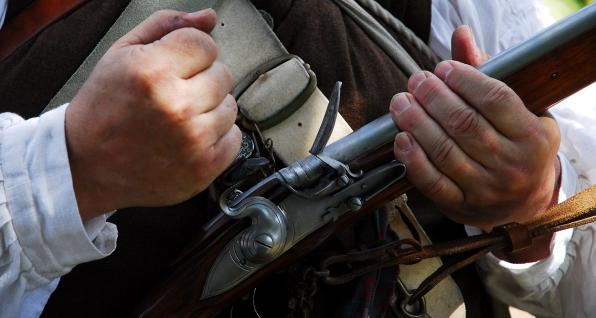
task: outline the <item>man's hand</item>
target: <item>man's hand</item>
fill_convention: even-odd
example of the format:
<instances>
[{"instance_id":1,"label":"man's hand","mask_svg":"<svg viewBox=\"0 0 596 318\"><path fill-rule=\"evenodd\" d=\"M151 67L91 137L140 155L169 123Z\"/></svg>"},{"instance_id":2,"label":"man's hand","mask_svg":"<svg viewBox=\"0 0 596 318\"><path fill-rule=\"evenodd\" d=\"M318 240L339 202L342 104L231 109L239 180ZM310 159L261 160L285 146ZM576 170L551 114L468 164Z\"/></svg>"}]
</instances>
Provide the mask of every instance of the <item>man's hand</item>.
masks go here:
<instances>
[{"instance_id":1,"label":"man's hand","mask_svg":"<svg viewBox=\"0 0 596 318\"><path fill-rule=\"evenodd\" d=\"M538 117L527 110L519 97L506 85L481 73L471 66L455 61L444 61L437 66L434 73L419 72L411 76L408 85L408 93L396 94L391 103L390 110L397 124L403 131L395 137L395 156L408 167L408 178L419 190L438 204L446 215L456 221L477 226L489 231L494 226L512 222L524 222L545 209L551 201L557 175L557 164L556 154L559 143L559 132L555 121L548 117ZM464 30L457 30L453 36L454 56L472 64L481 63L484 58Z\"/></svg>"},{"instance_id":2,"label":"man's hand","mask_svg":"<svg viewBox=\"0 0 596 318\"><path fill-rule=\"evenodd\" d=\"M234 124L237 108L234 98L228 95L233 81L228 67L216 61L217 48L209 33L215 25L216 18L214 10L204 10L190 14L172 11L157 12L120 39L107 51L67 109L65 126L71 168L78 206L84 220L114 209L133 206L158 206L178 203L205 189L234 159L240 146L240 131Z\"/></svg>"}]
</instances>

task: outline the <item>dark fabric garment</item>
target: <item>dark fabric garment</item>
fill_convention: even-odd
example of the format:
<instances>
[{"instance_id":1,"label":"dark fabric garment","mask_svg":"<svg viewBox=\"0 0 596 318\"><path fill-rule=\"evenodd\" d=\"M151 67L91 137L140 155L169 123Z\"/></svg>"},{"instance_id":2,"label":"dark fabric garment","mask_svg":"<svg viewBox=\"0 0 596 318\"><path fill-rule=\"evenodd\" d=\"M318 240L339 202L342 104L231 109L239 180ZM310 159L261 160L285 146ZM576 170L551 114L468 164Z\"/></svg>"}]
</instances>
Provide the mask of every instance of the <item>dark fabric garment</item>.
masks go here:
<instances>
[{"instance_id":1,"label":"dark fabric garment","mask_svg":"<svg viewBox=\"0 0 596 318\"><path fill-rule=\"evenodd\" d=\"M343 82L340 112L353 128L357 128L387 112L389 103L393 95L406 89L407 79L403 73L376 44L375 45L352 19L344 15L340 8L331 1L311 0L296 1L284 0L258 0L256 5L272 14L275 22L275 32L289 51L301 57L310 65L317 75L319 88L328 96L336 80ZM410 15L410 12L402 9L408 9L413 14L417 14L418 20L430 26L430 1L384 1L393 4L387 8L393 10L400 10L399 15ZM416 52L410 44L402 42L403 47L410 52L415 60L425 69L434 69L432 65ZM428 29L418 32L426 32L428 38Z\"/></svg>"},{"instance_id":2,"label":"dark fabric garment","mask_svg":"<svg viewBox=\"0 0 596 318\"><path fill-rule=\"evenodd\" d=\"M5 19L5 23L9 21L16 15L20 12L25 9L35 1L36 0L7 0L8 4Z\"/></svg>"},{"instance_id":3,"label":"dark fabric garment","mask_svg":"<svg viewBox=\"0 0 596 318\"><path fill-rule=\"evenodd\" d=\"M53 24L34 38L18 49L6 59L0 63L0 112L8 111L17 113L25 118L38 116L43 109L89 54L120 14L130 0L94 0L88 2L67 16Z\"/></svg>"},{"instance_id":4,"label":"dark fabric garment","mask_svg":"<svg viewBox=\"0 0 596 318\"><path fill-rule=\"evenodd\" d=\"M113 317L131 317L136 308L159 283L169 271L169 265L206 222L213 216L207 212L216 210L204 193L194 198L174 207L154 208L134 208L121 210L109 219L119 227L118 248L112 255L104 259L79 265L70 273L62 278L57 289L52 295L41 317L72 318Z\"/></svg>"},{"instance_id":5,"label":"dark fabric garment","mask_svg":"<svg viewBox=\"0 0 596 318\"><path fill-rule=\"evenodd\" d=\"M120 211L110 219L119 229L118 250L106 259L77 266L71 273L63 277L59 286L46 307L43 317L126 317L152 288L168 271L168 264L209 218L207 200L204 194L177 206L158 209L128 209ZM341 112L352 127L357 127L385 113L392 95L405 89L407 79L382 50L372 43L353 21L343 15L340 9L328 0L254 0L258 5L265 8L274 16L276 32L289 51L303 57L317 73L320 88L328 95L335 80L344 81ZM129 0L93 0L52 26L0 64L0 111L14 111L26 117L36 116L72 74L115 20ZM364 305L372 304L371 317L379 316L395 276L393 268L368 275L361 280L336 288L320 286L315 301L317 317L346 317L363 310ZM422 38L427 40L430 28L430 0L381 0L382 4L414 30ZM378 223L371 218L354 229L340 234L313 254L321 256L328 249L345 250L376 241L378 232ZM274 309L288 309L287 294L294 292L296 286L287 284L292 268L285 273L281 273L259 288L259 294L267 295L267 304ZM246 303L238 305L235 317L251 317L252 304ZM433 217L438 232L454 233L453 227L445 227ZM354 299L352 307L334 307L340 300ZM414 57L427 69L433 68L414 53ZM263 317L279 317L273 312ZM279 289L286 289L288 293L280 293ZM411 49L407 42L403 44L407 49ZM428 200L419 200L428 205Z\"/></svg>"}]
</instances>

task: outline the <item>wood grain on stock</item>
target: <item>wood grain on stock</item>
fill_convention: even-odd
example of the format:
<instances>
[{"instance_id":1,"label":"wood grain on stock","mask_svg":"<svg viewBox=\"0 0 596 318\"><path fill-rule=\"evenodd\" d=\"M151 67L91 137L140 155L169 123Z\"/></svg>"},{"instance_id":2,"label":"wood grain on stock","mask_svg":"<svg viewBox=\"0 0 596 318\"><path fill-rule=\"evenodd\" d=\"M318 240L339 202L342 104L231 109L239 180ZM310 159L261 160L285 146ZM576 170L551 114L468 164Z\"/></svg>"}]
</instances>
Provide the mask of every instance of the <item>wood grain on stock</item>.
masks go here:
<instances>
[{"instance_id":1,"label":"wood grain on stock","mask_svg":"<svg viewBox=\"0 0 596 318\"><path fill-rule=\"evenodd\" d=\"M221 251L229 241L250 223L234 220L226 217L205 232L201 233L187 248L173 266L173 271L169 276L153 293L142 306L134 317L160 318L165 317L213 317L223 308L219 307L204 308L199 316L196 312L206 279L210 269Z\"/></svg>"},{"instance_id":2,"label":"wood grain on stock","mask_svg":"<svg viewBox=\"0 0 596 318\"><path fill-rule=\"evenodd\" d=\"M525 103L527 108L536 114L542 114L555 103L591 84L596 80L596 31L592 30L579 36L560 48L556 49L512 75L502 80L519 95Z\"/></svg>"},{"instance_id":3,"label":"wood grain on stock","mask_svg":"<svg viewBox=\"0 0 596 318\"><path fill-rule=\"evenodd\" d=\"M364 217L386 202L411 189L410 183L406 180L395 184L364 205L357 213L349 213L334 223L328 224L303 240L279 258L254 274L238 285L233 290L212 298L200 301L203 286L210 268L218 254L229 240L246 227L247 224L227 219L217 223L199 239L195 240L179 262L171 277L166 281L148 304L144 317L212 317L247 293L259 283L274 273L287 267L297 259L307 254L336 232ZM596 32L588 32L578 37L561 48L553 51L537 61L528 65L514 75L507 77L503 81L516 91L532 112L539 115L543 113L555 103L590 84L596 79L596 65L593 60L596 50ZM373 167L392 159L392 143L381 148L373 155L368 155L351 163L351 167L365 169Z\"/></svg>"}]
</instances>

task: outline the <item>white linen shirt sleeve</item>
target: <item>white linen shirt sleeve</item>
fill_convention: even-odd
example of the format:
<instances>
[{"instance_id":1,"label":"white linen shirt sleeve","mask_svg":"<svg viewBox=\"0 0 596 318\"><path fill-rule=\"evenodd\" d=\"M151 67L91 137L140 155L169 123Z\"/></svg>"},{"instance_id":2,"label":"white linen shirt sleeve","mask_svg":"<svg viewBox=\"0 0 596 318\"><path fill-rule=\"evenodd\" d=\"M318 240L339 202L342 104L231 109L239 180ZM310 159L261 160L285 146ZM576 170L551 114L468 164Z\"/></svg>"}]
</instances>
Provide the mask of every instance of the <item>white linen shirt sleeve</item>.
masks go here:
<instances>
[{"instance_id":1,"label":"white linen shirt sleeve","mask_svg":"<svg viewBox=\"0 0 596 318\"><path fill-rule=\"evenodd\" d=\"M0 317L38 317L58 282L58 277L67 273L77 264L105 257L115 249L117 234L116 226L106 222L107 215L102 215L83 223L80 217L73 188L65 139L64 118L67 104L36 118L25 121L17 115L9 113L0 113Z\"/></svg>"},{"instance_id":2,"label":"white linen shirt sleeve","mask_svg":"<svg viewBox=\"0 0 596 318\"><path fill-rule=\"evenodd\" d=\"M451 35L458 26L467 25L471 28L477 45L490 55L493 56L508 48L521 42L533 35L545 26L554 22L541 0L433 0L431 8L431 31L429 39L429 45L437 55L443 59L451 59Z\"/></svg>"},{"instance_id":3,"label":"white linen shirt sleeve","mask_svg":"<svg viewBox=\"0 0 596 318\"><path fill-rule=\"evenodd\" d=\"M540 317L593 317L596 310L596 302L592 299L596 292L596 225L588 225L556 233L551 256L541 261L527 264L512 264L490 255L479 261L479 268L488 291L496 297L507 303L528 311ZM470 0L433 0L432 5L432 19L430 41L431 48L443 59L450 59L450 37L456 27L467 23L471 28L478 46L491 55L495 55L533 35L554 21L540 1L536 0L513 1L509 0L476 1ZM596 184L596 167L593 163L596 152L596 83L555 106L551 111L559 124L561 132L561 146L558 153L562 168L562 183L559 194L559 202L563 201L592 184Z\"/></svg>"},{"instance_id":4,"label":"white linen shirt sleeve","mask_svg":"<svg viewBox=\"0 0 596 318\"><path fill-rule=\"evenodd\" d=\"M5 0L0 0L0 30L2 26L4 21L7 8L7 1Z\"/></svg>"},{"instance_id":5,"label":"white linen shirt sleeve","mask_svg":"<svg viewBox=\"0 0 596 318\"><path fill-rule=\"evenodd\" d=\"M596 292L596 224L590 224L556 233L551 256L539 262L524 264L513 264L500 260L493 256L488 257L479 262L479 267L483 275L488 291L507 303L528 311L540 317L593 317L596 310L596 302L592 299ZM560 125L562 143L559 153L562 169L562 181L559 197L560 203L596 182L596 168L593 163L593 159L596 154L596 93L596 83L555 106L551 111Z\"/></svg>"}]
</instances>

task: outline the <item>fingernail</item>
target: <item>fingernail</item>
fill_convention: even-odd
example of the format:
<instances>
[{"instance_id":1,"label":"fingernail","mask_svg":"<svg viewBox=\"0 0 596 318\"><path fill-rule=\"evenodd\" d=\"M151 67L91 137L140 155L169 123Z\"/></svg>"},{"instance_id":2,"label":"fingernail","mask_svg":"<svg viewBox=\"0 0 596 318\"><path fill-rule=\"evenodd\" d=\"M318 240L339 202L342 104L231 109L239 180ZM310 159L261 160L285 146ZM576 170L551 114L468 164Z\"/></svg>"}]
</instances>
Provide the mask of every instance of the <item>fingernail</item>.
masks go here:
<instances>
[{"instance_id":1,"label":"fingernail","mask_svg":"<svg viewBox=\"0 0 596 318\"><path fill-rule=\"evenodd\" d=\"M411 139L408 133L402 132L401 132L396 135L395 141L395 145L398 151L402 152L406 152L410 150L411 149L413 144Z\"/></svg>"},{"instance_id":2,"label":"fingernail","mask_svg":"<svg viewBox=\"0 0 596 318\"><path fill-rule=\"evenodd\" d=\"M453 67L450 62L446 61L442 61L444 62L439 63L436 68L435 71L435 75L440 78L444 80L449 74L453 69Z\"/></svg>"},{"instance_id":3,"label":"fingernail","mask_svg":"<svg viewBox=\"0 0 596 318\"><path fill-rule=\"evenodd\" d=\"M419 87L427 77L425 73L420 71L415 73L410 77L409 82L410 91L412 91Z\"/></svg>"},{"instance_id":4,"label":"fingernail","mask_svg":"<svg viewBox=\"0 0 596 318\"><path fill-rule=\"evenodd\" d=\"M402 113L411 106L411 104L409 99L404 93L400 93L396 95L395 95L392 100L390 104L391 109L395 115L398 115Z\"/></svg>"}]
</instances>

